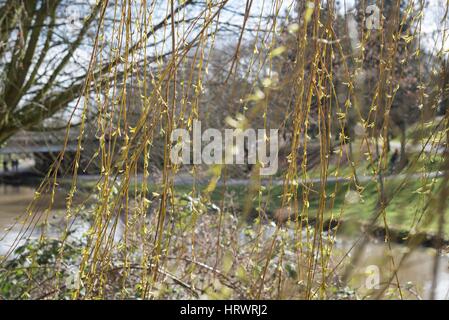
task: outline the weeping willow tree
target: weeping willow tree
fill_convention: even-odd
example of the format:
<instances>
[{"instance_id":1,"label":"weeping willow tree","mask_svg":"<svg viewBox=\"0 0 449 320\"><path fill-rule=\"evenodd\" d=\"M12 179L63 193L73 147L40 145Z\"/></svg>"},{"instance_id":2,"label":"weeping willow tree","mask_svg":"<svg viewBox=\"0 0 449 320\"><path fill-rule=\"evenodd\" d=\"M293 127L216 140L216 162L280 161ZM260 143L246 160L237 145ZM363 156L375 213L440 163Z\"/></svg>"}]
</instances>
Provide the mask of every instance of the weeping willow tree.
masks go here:
<instances>
[{"instance_id":1,"label":"weeping willow tree","mask_svg":"<svg viewBox=\"0 0 449 320\"><path fill-rule=\"evenodd\" d=\"M412 296L397 277L407 256L424 241L423 231L434 230L433 243L439 254L444 250L448 168L449 117L446 110L447 78L446 13L439 17L442 27L434 34L433 43L421 30L427 7L425 1L380 1L370 4L379 11L343 11L347 8L336 1L246 1L243 10L230 0L197 2L187 1L97 1L96 29L87 70L68 120L66 142L72 125L77 122L78 148L71 165L69 186L62 185L58 170L65 156L62 151L37 190L33 201L12 230L19 230L3 260L3 284L14 275L11 270L27 263L23 285L8 289L13 298L69 298L78 299L107 298L300 298L313 299L344 298L350 287L353 266L360 260L369 236L381 229L387 250L393 252L392 240L400 238L410 250L398 257L390 254L381 287L363 294L380 299L391 288L399 299ZM264 177L259 174L260 162L249 168L243 187L238 187L233 165L174 164L169 157L175 145L170 138L175 129L183 128L192 133L195 120L202 120L210 127L281 129L283 137L281 165L276 176ZM413 112L415 151L399 175L389 176L391 162L389 145L392 121L398 122L398 107L408 113ZM93 150L89 162L98 164L97 180L87 193L82 187L80 160L87 147ZM350 248L337 248L337 232L349 225L363 228ZM53 205L64 196L65 208L55 232ZM406 229L396 232L397 216L390 216L392 205L404 208L399 217L405 221ZM436 289L439 258L435 256L432 298ZM413 90L413 99L398 103L397 95ZM192 177L180 188L177 183L179 175ZM160 174L154 178L154 157L158 158ZM35 245L26 246L37 230L40 234ZM356 7L366 8L369 4L359 0ZM413 85L403 79L412 75ZM85 137L96 135L95 143ZM410 60L416 65L411 73Z\"/></svg>"}]
</instances>

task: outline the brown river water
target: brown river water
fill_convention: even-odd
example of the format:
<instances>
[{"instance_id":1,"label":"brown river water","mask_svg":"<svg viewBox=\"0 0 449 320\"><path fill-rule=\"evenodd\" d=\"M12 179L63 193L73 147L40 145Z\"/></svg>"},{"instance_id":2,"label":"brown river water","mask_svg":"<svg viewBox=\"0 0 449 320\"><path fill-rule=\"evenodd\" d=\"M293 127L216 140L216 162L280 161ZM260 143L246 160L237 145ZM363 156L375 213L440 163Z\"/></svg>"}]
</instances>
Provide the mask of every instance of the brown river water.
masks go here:
<instances>
[{"instance_id":1,"label":"brown river water","mask_svg":"<svg viewBox=\"0 0 449 320\"><path fill-rule=\"evenodd\" d=\"M16 239L23 225L18 220L25 211L27 206L33 198L35 192L33 188L24 186L14 186L0 185L0 255L6 254L11 245ZM401 264L398 273L399 281L405 292L404 297L414 299L419 297L424 299L429 297L433 275L433 265L435 257L435 250L427 248L415 248ZM385 281L388 276L382 276L391 272L391 256L398 263L407 248L402 245L393 245L392 255L390 255L386 244L382 242L368 242L365 247L361 258L354 267L350 285L361 292L364 292L367 270L372 270L373 266L380 272L380 282ZM436 294L436 299L449 299L449 256L440 256L440 266L438 274L438 283ZM338 252L333 260L338 260L343 252L347 252L354 242L354 239L338 238L334 251ZM56 199L54 206L54 212L50 212L49 221L61 219L61 209L65 209L64 194L60 194ZM29 233L31 238L38 238L40 233L38 227ZM5 230L11 228L9 232Z\"/></svg>"}]
</instances>

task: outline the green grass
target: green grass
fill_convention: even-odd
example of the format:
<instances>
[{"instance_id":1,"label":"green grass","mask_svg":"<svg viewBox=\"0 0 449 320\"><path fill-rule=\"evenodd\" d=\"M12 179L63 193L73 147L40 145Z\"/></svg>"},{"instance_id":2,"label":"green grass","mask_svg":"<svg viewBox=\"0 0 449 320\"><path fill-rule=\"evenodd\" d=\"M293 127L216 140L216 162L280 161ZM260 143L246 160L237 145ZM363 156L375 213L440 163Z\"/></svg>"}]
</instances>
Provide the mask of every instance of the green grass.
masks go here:
<instances>
[{"instance_id":1,"label":"green grass","mask_svg":"<svg viewBox=\"0 0 449 320\"><path fill-rule=\"evenodd\" d=\"M385 180L385 191L388 201L385 213L388 226L401 230L409 230L413 228L418 231L435 233L437 229L437 219L438 189L441 179L437 179L432 189L430 189L430 181L424 182L420 180L412 179L400 188L403 177ZM378 212L378 195L377 182L371 181L362 184L359 199L350 203L345 199L349 190L354 190L354 186L347 183L328 183L325 188L326 200L325 218L340 217L345 221L369 222ZM223 195L225 195L225 206L232 206L239 212L244 211L245 205L253 213L257 212L260 203L269 216L282 206L283 190L282 186L262 187L260 193L258 190L251 192L248 186L227 186L225 191L222 186L217 186L209 195L205 192L207 185L196 185L196 195L209 196L211 201L218 206L222 203ZM309 218L315 218L319 209L320 199L320 185L316 182L311 188L308 197L309 206L308 211ZM425 165L437 170L441 159L431 160L423 159L414 168L421 168ZM176 185L175 190L177 195L192 194L192 185ZM303 208L303 187L298 186L298 200L300 212ZM162 191L160 185L148 184L149 193ZM96 183L83 181L83 188L92 188ZM377 224L383 226L384 222L382 216L377 219ZM131 182L130 190L142 187ZM445 225L445 234L449 236L449 224ZM340 177L349 176L349 172L339 174ZM420 171L412 168L409 172L416 173ZM346 166L344 170L350 170ZM427 183L426 187L422 186Z\"/></svg>"},{"instance_id":2,"label":"green grass","mask_svg":"<svg viewBox=\"0 0 449 320\"><path fill-rule=\"evenodd\" d=\"M436 191L441 181L437 180L432 190L423 187L422 181L417 180L411 181L399 188L402 180L396 179L386 180L385 187L385 192L389 200L385 211L386 219L389 227L401 230L409 230L413 227L418 231L435 233L437 229L437 210L436 205L438 201ZM369 222L378 212L378 190L375 182L370 182L363 185L359 201L349 203L345 200L349 187L347 183L341 184L329 183L326 187L326 204L325 217L330 218L332 214L336 217L340 216L346 221ZM281 208L283 190L279 185L265 189L260 195L256 194L252 197L253 209L257 208L260 198L263 204L266 204L267 211L272 213L277 209ZM234 203L242 209L248 198L249 192L248 188L244 186L232 186L227 188L227 192L233 194ZM318 211L320 201L319 192L319 185L315 184L308 197L309 205L309 218L315 218ZM216 202L221 201L223 192L222 187L217 187L211 195L211 201ZM300 211L302 208L302 187L298 187L298 192ZM383 226L384 222L382 216L377 219L377 224ZM449 236L449 225L445 224L445 233Z\"/></svg>"}]
</instances>

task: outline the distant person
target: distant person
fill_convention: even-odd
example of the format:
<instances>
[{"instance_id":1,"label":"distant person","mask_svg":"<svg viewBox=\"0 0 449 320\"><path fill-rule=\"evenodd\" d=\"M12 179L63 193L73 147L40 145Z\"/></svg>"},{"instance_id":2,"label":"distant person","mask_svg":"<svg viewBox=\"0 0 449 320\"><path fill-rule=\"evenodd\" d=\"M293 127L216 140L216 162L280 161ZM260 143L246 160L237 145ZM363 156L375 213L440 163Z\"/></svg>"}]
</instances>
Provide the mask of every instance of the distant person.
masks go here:
<instances>
[{"instance_id":1,"label":"distant person","mask_svg":"<svg viewBox=\"0 0 449 320\"><path fill-rule=\"evenodd\" d=\"M389 166L390 175L392 173L399 157L399 154L398 149L395 149L395 150L390 159Z\"/></svg>"},{"instance_id":2,"label":"distant person","mask_svg":"<svg viewBox=\"0 0 449 320\"><path fill-rule=\"evenodd\" d=\"M12 165L12 170L16 172L18 171L19 161L18 159L14 159L11 161Z\"/></svg>"},{"instance_id":3,"label":"distant person","mask_svg":"<svg viewBox=\"0 0 449 320\"><path fill-rule=\"evenodd\" d=\"M3 168L4 172L8 172L9 170L8 166L8 162L7 160L3 160Z\"/></svg>"}]
</instances>

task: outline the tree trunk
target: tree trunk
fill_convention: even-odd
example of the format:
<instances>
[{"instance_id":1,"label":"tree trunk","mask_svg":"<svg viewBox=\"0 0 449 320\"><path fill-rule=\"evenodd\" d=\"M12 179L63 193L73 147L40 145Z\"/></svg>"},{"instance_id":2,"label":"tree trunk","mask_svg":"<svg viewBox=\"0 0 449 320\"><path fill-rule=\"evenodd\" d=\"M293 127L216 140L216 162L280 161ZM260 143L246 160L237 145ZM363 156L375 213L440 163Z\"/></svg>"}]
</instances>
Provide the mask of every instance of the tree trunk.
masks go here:
<instances>
[{"instance_id":1,"label":"tree trunk","mask_svg":"<svg viewBox=\"0 0 449 320\"><path fill-rule=\"evenodd\" d=\"M400 171L407 165L408 161L407 155L406 152L406 126L401 126L400 128L401 132L400 143L400 159L397 170Z\"/></svg>"},{"instance_id":2,"label":"tree trunk","mask_svg":"<svg viewBox=\"0 0 449 320\"><path fill-rule=\"evenodd\" d=\"M1 130L0 128L0 147L12 136L16 133L16 130Z\"/></svg>"}]
</instances>

